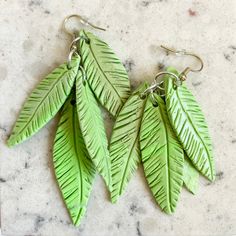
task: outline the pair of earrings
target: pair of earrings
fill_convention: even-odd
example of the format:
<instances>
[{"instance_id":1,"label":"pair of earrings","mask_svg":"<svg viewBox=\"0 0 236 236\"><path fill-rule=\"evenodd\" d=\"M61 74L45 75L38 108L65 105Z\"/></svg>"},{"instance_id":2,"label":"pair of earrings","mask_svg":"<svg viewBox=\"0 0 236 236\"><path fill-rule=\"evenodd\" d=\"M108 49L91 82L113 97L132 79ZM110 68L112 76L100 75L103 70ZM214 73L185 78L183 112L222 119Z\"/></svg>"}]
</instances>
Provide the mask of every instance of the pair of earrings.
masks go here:
<instances>
[{"instance_id":1,"label":"pair of earrings","mask_svg":"<svg viewBox=\"0 0 236 236\"><path fill-rule=\"evenodd\" d=\"M182 73L178 73L174 68L170 68L165 72L160 72L150 86L144 82L136 91L131 94L127 72L120 61L108 45L90 32L83 30L76 32L68 30L67 25L70 18L76 18L82 23L97 29L105 30L88 22L78 15L71 15L64 20L63 28L73 37L67 62L57 68L43 80L39 84L33 91L26 102L19 116L8 142L8 146L13 146L22 142L32 136L44 126L60 111L60 120L56 132L53 150L53 159L56 177L66 205L74 225L78 226L85 212L96 171L102 176L111 194L112 202L116 202L118 198L124 191L138 165L142 161L147 182L156 200L162 209L168 213L174 212L183 184L194 193L197 185L199 172L212 181L214 180L215 172L212 154L212 148L205 119L197 102L184 83L188 72L192 71L200 71L203 66L201 59L194 54L184 53L198 58L201 63L201 69L195 70L187 67ZM106 135L99 103L116 119L109 147ZM163 80L158 83L157 78L164 75ZM166 50L178 53L171 49L165 48Z\"/></svg>"}]
</instances>

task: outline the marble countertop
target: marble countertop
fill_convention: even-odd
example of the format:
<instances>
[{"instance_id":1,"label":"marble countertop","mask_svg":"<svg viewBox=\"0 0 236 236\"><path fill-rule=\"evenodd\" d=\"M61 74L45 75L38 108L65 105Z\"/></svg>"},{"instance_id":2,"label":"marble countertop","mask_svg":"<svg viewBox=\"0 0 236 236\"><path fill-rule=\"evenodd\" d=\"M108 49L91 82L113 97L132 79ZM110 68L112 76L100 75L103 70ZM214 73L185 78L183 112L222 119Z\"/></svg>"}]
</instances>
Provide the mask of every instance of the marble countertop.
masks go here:
<instances>
[{"instance_id":1,"label":"marble countertop","mask_svg":"<svg viewBox=\"0 0 236 236\"><path fill-rule=\"evenodd\" d=\"M236 92L236 0L216 0L131 0L108 1L96 0L53 0L49 1L41 0L0 0L0 7L0 147L1 224L2 234L6 236L40 235L47 236L92 236L111 236L202 235L236 235ZM183 189L176 213L171 216L162 213L154 201L145 181L141 167L132 179L125 193L115 205L111 204L103 182L99 176L96 179L85 217L79 229L72 226L55 181L52 165L52 144L56 126L56 120L51 122L30 140L10 149L6 146L6 142L21 107L27 96L42 77L57 65L66 60L70 39L61 29L61 23L64 17L74 12L87 17L94 23L107 28L107 32L95 32L111 46L124 63L129 73L132 86L136 87L142 81L152 81L155 74L165 66L174 65L180 70L193 61L165 54L159 48L160 44L192 50L202 56L205 64L204 70L198 74L191 74L188 84L200 103L205 114L213 140L217 174L216 183L210 184L201 177L199 191L195 197ZM105 115L106 120L110 124L109 117ZM109 135L111 125L107 125Z\"/></svg>"}]
</instances>

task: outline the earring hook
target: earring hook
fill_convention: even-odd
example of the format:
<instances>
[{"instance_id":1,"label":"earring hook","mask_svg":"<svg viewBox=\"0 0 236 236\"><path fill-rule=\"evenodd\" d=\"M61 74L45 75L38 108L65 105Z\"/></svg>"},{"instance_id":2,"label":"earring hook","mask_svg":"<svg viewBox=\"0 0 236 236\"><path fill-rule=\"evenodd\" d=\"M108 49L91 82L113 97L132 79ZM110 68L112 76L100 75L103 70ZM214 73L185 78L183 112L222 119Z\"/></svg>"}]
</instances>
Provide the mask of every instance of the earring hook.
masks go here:
<instances>
[{"instance_id":1,"label":"earring hook","mask_svg":"<svg viewBox=\"0 0 236 236\"><path fill-rule=\"evenodd\" d=\"M203 69L204 65L204 64L201 58L197 55L193 53L189 52L188 52L185 50L178 50L164 46L165 45L161 45L160 47L165 50L169 52L174 53L176 55L185 55L195 57L200 63L200 67L198 69L194 69L190 67L186 67L182 73L181 71L179 78L182 80L186 80L187 76L188 73L191 72L199 72Z\"/></svg>"},{"instance_id":2,"label":"earring hook","mask_svg":"<svg viewBox=\"0 0 236 236\"><path fill-rule=\"evenodd\" d=\"M73 36L73 37L75 36L75 32L72 31L67 28L66 26L69 20L73 18L77 18L80 22L81 23L86 26L88 25L89 26L95 29L102 30L102 31L106 31L106 29L99 27L91 23L83 18L79 15L75 14L71 14L73 15L70 15L64 19L63 24L63 30L67 33Z\"/></svg>"}]
</instances>

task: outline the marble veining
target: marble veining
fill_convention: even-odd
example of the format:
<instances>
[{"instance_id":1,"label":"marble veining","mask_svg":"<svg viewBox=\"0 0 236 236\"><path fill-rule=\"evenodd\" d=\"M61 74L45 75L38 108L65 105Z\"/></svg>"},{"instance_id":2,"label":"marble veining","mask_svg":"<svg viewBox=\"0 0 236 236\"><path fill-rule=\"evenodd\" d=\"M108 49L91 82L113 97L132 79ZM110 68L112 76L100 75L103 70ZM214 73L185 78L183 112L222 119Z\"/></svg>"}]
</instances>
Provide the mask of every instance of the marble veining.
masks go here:
<instances>
[{"instance_id":1,"label":"marble veining","mask_svg":"<svg viewBox=\"0 0 236 236\"><path fill-rule=\"evenodd\" d=\"M0 112L0 151L1 227L3 236L41 235L46 236L77 236L111 236L202 235L236 235L236 128L235 124L236 116L236 36L235 32L236 20L236 1L205 0L134 0L130 1L74 0L47 1L43 0L1 0L0 5ZM72 226L56 183L52 165L52 146L57 122L56 118L29 140L11 149L6 146L6 142L23 102L37 83L55 67L67 59L70 37L61 30L61 23L64 17L73 13L77 13L87 17L92 22L106 28L107 32L97 32L91 29L111 46L123 62L129 74L132 88L136 88L142 81L152 81L156 73L171 65L181 70L190 63L197 63L189 58L176 57L160 50L159 44L192 50L202 56L205 66L201 73L189 75L188 85L196 96L205 114L213 140L217 174L216 182L211 184L201 177L199 191L195 197L183 189L176 213L171 216L162 213L154 201L145 181L141 166L132 179L125 193L115 205L111 204L103 182L100 177L96 178L85 218L79 229ZM111 117L104 113L109 137L113 126Z\"/></svg>"}]
</instances>

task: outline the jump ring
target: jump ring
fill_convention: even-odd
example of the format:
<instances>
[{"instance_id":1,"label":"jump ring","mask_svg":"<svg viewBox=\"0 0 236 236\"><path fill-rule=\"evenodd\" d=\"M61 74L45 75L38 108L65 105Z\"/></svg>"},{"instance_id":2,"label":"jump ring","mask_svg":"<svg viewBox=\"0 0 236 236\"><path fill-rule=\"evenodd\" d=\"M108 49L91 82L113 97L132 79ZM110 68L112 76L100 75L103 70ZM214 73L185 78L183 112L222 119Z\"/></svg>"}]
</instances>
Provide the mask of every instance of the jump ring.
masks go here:
<instances>
[{"instance_id":1,"label":"jump ring","mask_svg":"<svg viewBox=\"0 0 236 236\"><path fill-rule=\"evenodd\" d=\"M71 64L72 57L74 54L78 55L77 50L77 48L76 47L72 48L72 49L69 54L68 57L67 63L69 68L70 68L70 64Z\"/></svg>"},{"instance_id":2,"label":"jump ring","mask_svg":"<svg viewBox=\"0 0 236 236\"><path fill-rule=\"evenodd\" d=\"M179 78L180 77L175 74L171 72L165 71L163 72L159 72L155 77L155 81L159 76L166 75L170 75L175 78L175 81L174 82L177 87L180 87L178 86L182 85L182 80ZM163 81L162 81L163 83L165 82Z\"/></svg>"}]
</instances>

